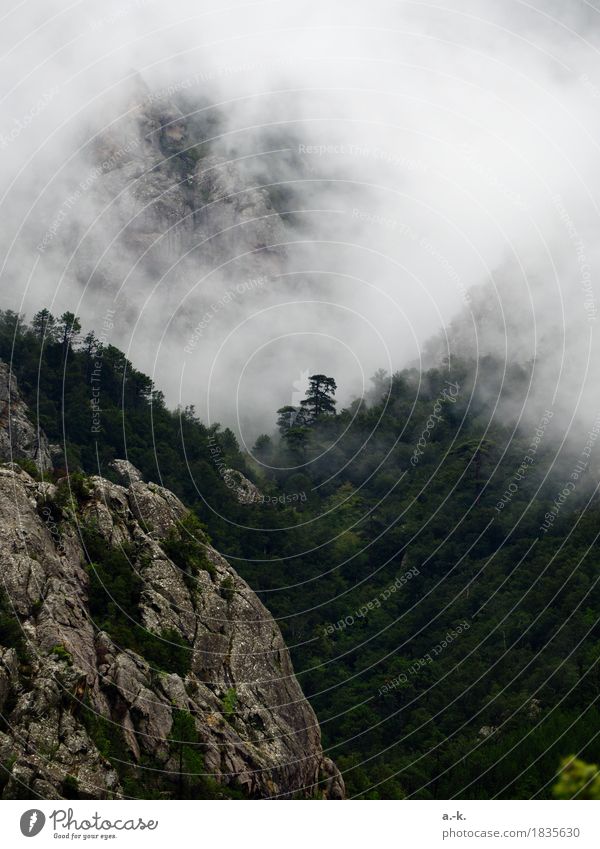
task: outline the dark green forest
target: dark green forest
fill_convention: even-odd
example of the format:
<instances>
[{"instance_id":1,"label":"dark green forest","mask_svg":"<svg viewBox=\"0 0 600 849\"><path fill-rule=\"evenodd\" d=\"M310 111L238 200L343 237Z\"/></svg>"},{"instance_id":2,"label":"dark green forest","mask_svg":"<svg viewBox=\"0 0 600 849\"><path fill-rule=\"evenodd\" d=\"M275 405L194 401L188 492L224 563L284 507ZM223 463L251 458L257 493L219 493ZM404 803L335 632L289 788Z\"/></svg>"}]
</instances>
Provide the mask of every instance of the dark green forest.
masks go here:
<instances>
[{"instance_id":1,"label":"dark green forest","mask_svg":"<svg viewBox=\"0 0 600 849\"><path fill-rule=\"evenodd\" d=\"M159 389L112 345L102 346L92 333L84 337L74 315L57 319L40 312L29 325L13 312L0 313L0 358L11 365L35 420L65 455L53 473L57 479L79 471L111 477L110 460L126 456L144 475L174 491L207 529L213 543L249 583L277 619L292 655L297 675L319 718L328 752L343 772L349 796L368 798L551 798L562 758L574 754L589 762L600 760L600 681L599 506L585 468L558 513L551 507L569 479L577 457L564 457L556 464L550 417L517 427L511 418L491 414L489 397L509 402L527 388L529 369L514 365L501 384L494 360L444 362L436 369L375 375L369 395L340 410L335 403L336 375L318 375L303 406L269 411L273 430L258 438L252 457L242 453L231 429L204 426L192 408L169 410ZM252 504L238 504L223 468L235 468L255 482L265 497ZM474 386L485 385L487 397L474 392Z\"/></svg>"}]
</instances>

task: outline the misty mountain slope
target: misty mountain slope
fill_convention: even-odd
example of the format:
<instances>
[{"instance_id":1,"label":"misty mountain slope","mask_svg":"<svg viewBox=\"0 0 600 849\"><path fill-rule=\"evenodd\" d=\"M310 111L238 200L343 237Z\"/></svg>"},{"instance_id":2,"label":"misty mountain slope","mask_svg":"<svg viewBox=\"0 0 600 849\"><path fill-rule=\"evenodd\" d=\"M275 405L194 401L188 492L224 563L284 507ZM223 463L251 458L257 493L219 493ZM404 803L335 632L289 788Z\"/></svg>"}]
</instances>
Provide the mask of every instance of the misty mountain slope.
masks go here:
<instances>
[{"instance_id":1,"label":"misty mountain slope","mask_svg":"<svg viewBox=\"0 0 600 849\"><path fill-rule=\"evenodd\" d=\"M3 578L0 601L0 757L4 798L110 798L124 795L181 797L227 796L228 788L251 797L287 796L341 798L344 786L334 765L322 753L318 723L297 682L279 628L251 590L209 543L176 496L159 486L144 483L131 463L115 463L115 473L125 477L126 487L96 477L70 476L55 483L40 483L15 464L0 467L0 530L6 542L0 555Z\"/></svg>"},{"instance_id":2,"label":"misty mountain slope","mask_svg":"<svg viewBox=\"0 0 600 849\"><path fill-rule=\"evenodd\" d=\"M123 103L121 116L108 128L100 131L86 149L85 156L91 173L97 175L87 199L88 209L98 214L85 216L63 247L81 286L90 286L87 295L109 305L108 295L115 297L115 305L129 305L129 315L137 319L141 302L156 289L156 297L166 309L173 311L171 318L178 330L192 332L194 315L201 315L227 283L243 284L247 280L282 273L286 254L282 247L270 247L286 241L287 225L273 206L268 188L256 186L251 159L215 154L211 140L218 108L196 107L183 114L176 104L160 94L156 95L138 78L132 85L129 99Z\"/></svg>"},{"instance_id":3,"label":"misty mountain slope","mask_svg":"<svg viewBox=\"0 0 600 849\"><path fill-rule=\"evenodd\" d=\"M567 445L578 446L596 422L600 399L594 365L597 358L596 309L593 298L583 285L578 292L548 294L550 281L540 277L525 278L522 269L506 264L487 282L469 290L469 303L460 310L449 324L429 339L423 348L420 360L412 365L427 369L442 366L454 360L480 363L484 368L473 376L472 391L475 402L483 401L504 424L514 426L517 421L525 428L534 428L546 409L553 410L555 430L563 434Z\"/></svg>"}]
</instances>

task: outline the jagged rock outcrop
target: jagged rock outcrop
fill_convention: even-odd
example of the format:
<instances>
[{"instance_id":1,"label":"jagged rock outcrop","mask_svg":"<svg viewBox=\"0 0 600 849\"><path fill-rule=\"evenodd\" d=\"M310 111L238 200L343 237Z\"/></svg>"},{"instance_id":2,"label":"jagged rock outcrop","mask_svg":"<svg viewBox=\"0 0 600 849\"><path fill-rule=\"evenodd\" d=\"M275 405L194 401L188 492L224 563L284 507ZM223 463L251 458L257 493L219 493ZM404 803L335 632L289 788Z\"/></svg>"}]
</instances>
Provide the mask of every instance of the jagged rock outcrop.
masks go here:
<instances>
[{"instance_id":1,"label":"jagged rock outcrop","mask_svg":"<svg viewBox=\"0 0 600 849\"><path fill-rule=\"evenodd\" d=\"M8 798L29 794L54 799L74 793L79 797L104 798L124 795L123 772L151 763L166 776L178 776L177 745L171 740L176 712L191 718L196 733L195 748L202 755L204 776L253 797L343 797L343 783L334 765L323 755L316 717L300 691L279 628L256 596L219 553L200 539L191 542L202 557L193 570L180 567L165 551L167 538L172 552L180 538L186 551L190 544L185 508L170 491L135 479L127 488L95 476L69 493L69 480L55 485L37 482L15 464L0 466L0 533L7 542L0 552L0 569L4 577L5 604L18 618L24 637L17 647L0 648L0 712L5 717L0 732L0 760L8 770L3 795ZM144 630L166 644L174 641L186 658L185 669L170 670L125 647L93 617L95 587L82 542L83 529L91 528L108 550L126 551L140 588L138 614ZM121 737L123 769L107 758L106 729L99 735L99 723ZM136 612L127 609L122 615L133 619Z\"/></svg>"},{"instance_id":2,"label":"jagged rock outcrop","mask_svg":"<svg viewBox=\"0 0 600 849\"><path fill-rule=\"evenodd\" d=\"M242 504L252 504L263 500L263 495L257 486L239 471L234 469L225 469L224 474L224 480L233 493L238 502Z\"/></svg>"},{"instance_id":3,"label":"jagged rock outcrop","mask_svg":"<svg viewBox=\"0 0 600 849\"><path fill-rule=\"evenodd\" d=\"M10 462L26 460L34 463L40 472L49 472L53 467L48 441L44 433L37 428L30 419L28 408L20 396L16 378L7 364L0 361L0 462Z\"/></svg>"},{"instance_id":4,"label":"jagged rock outcrop","mask_svg":"<svg viewBox=\"0 0 600 849\"><path fill-rule=\"evenodd\" d=\"M126 485L143 481L143 477L139 470L128 460L116 459L109 464L109 468L116 473L122 484Z\"/></svg>"}]
</instances>

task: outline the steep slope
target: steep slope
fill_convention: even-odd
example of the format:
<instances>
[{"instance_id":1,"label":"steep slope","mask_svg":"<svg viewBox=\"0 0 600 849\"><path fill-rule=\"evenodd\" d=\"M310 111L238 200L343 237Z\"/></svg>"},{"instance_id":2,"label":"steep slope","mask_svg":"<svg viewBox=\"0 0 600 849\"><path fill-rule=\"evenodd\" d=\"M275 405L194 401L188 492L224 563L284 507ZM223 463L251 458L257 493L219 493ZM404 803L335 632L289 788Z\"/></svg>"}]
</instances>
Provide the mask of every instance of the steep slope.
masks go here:
<instances>
[{"instance_id":1,"label":"steep slope","mask_svg":"<svg viewBox=\"0 0 600 849\"><path fill-rule=\"evenodd\" d=\"M12 462L0 465L0 532L5 542L0 553L3 595L0 612L0 759L4 797L101 798L124 796L221 796L236 791L251 797L343 797L343 783L335 766L322 753L319 725L294 676L289 656L277 625L255 595L212 546L176 496L155 484L145 483L131 465L122 460L114 465L126 485L76 475L55 484L36 480Z\"/></svg>"}]
</instances>

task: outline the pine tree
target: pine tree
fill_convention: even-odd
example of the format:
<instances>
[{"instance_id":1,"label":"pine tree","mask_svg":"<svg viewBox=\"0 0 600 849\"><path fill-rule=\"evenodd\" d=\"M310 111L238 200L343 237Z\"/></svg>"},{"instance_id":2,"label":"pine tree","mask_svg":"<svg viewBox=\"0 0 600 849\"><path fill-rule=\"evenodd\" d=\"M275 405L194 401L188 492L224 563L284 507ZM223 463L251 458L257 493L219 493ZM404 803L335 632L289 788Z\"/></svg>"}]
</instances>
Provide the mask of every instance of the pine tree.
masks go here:
<instances>
[{"instance_id":1,"label":"pine tree","mask_svg":"<svg viewBox=\"0 0 600 849\"><path fill-rule=\"evenodd\" d=\"M335 414L335 403L334 397L337 387L335 380L322 374L316 374L309 377L309 387L306 393L306 398L300 402L305 415L306 423L311 424L318 421L325 416Z\"/></svg>"},{"instance_id":2,"label":"pine tree","mask_svg":"<svg viewBox=\"0 0 600 849\"><path fill-rule=\"evenodd\" d=\"M79 335L81 331L81 323L74 313L67 311L60 318L59 331L61 336L61 340L64 351L68 352L71 348L75 340Z\"/></svg>"},{"instance_id":3,"label":"pine tree","mask_svg":"<svg viewBox=\"0 0 600 849\"><path fill-rule=\"evenodd\" d=\"M32 329L41 341L46 343L56 341L57 328L56 327L56 320L48 309L43 309L35 314L32 321Z\"/></svg>"},{"instance_id":4,"label":"pine tree","mask_svg":"<svg viewBox=\"0 0 600 849\"><path fill-rule=\"evenodd\" d=\"M84 347L83 348L87 360L90 361L94 358L100 347L100 343L94 332L90 332L84 337L83 342Z\"/></svg>"}]
</instances>

